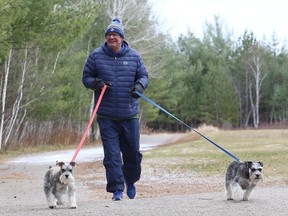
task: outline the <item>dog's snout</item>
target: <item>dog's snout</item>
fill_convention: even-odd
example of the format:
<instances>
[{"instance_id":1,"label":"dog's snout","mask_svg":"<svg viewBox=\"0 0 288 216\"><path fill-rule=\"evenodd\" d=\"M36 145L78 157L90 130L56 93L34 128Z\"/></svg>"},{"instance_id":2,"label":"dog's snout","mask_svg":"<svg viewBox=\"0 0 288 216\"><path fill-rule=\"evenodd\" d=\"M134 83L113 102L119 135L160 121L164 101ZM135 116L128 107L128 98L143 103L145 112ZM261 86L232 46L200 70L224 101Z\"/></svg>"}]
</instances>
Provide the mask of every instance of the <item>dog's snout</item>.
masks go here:
<instances>
[{"instance_id":1,"label":"dog's snout","mask_svg":"<svg viewBox=\"0 0 288 216\"><path fill-rule=\"evenodd\" d=\"M68 180L69 175L67 174L65 176Z\"/></svg>"}]
</instances>

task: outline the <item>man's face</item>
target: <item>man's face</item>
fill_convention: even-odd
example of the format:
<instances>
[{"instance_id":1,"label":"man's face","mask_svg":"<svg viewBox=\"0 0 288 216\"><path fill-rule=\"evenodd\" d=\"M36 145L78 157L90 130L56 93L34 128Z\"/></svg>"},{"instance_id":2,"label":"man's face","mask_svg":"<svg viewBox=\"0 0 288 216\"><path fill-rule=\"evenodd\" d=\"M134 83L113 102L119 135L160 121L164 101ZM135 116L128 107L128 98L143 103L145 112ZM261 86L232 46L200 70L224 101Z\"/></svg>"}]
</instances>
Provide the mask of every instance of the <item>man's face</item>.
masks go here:
<instances>
[{"instance_id":1,"label":"man's face","mask_svg":"<svg viewBox=\"0 0 288 216\"><path fill-rule=\"evenodd\" d=\"M121 49L122 42L123 40L120 35L114 32L110 32L112 33L107 34L106 39L108 46L115 52L119 52Z\"/></svg>"}]
</instances>

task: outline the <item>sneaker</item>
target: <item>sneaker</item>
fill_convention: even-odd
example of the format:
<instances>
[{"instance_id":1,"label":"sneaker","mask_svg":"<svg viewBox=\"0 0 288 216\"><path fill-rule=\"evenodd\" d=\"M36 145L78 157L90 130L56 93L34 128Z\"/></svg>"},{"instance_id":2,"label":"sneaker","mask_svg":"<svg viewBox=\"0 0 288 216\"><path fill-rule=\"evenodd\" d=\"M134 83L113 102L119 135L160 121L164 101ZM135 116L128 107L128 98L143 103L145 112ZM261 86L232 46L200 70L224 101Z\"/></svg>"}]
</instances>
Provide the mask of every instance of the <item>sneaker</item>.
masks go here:
<instances>
[{"instance_id":1,"label":"sneaker","mask_svg":"<svg viewBox=\"0 0 288 216\"><path fill-rule=\"evenodd\" d=\"M112 200L114 201L118 201L123 199L123 192L119 190L116 190L113 195Z\"/></svg>"},{"instance_id":2,"label":"sneaker","mask_svg":"<svg viewBox=\"0 0 288 216\"><path fill-rule=\"evenodd\" d=\"M130 199L134 199L136 196L136 186L135 188L134 184L127 184L127 195Z\"/></svg>"}]
</instances>

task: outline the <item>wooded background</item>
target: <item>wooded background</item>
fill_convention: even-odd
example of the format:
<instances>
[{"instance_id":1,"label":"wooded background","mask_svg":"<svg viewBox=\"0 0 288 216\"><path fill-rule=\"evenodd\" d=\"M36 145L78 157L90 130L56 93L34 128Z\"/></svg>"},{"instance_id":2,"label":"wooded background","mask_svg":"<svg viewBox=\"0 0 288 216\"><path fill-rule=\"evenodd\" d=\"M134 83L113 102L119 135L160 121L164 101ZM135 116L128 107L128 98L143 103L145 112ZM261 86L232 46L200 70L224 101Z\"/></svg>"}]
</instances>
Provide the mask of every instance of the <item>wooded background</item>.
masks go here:
<instances>
[{"instance_id":1,"label":"wooded background","mask_svg":"<svg viewBox=\"0 0 288 216\"><path fill-rule=\"evenodd\" d=\"M191 31L186 35L182 35L175 41L167 34L158 31L160 25L146 0L0 0L0 105L1 109L0 134L0 149L14 148L19 146L38 145L75 144L81 138L91 116L93 91L84 88L81 80L83 67L90 52L105 41L104 32L113 17L120 17L125 27L125 38L142 56L149 71L150 83L145 95L192 127L207 124L222 128L236 128L283 127L287 126L288 103L288 57L286 44L280 46L276 33L269 39L257 39L252 32L245 32L241 35L233 35L220 17L216 16L213 23L205 23L203 38L197 38ZM184 131L189 129L140 98L141 102L141 128L157 131ZM89 137L94 141L98 137L96 121Z\"/></svg>"}]
</instances>

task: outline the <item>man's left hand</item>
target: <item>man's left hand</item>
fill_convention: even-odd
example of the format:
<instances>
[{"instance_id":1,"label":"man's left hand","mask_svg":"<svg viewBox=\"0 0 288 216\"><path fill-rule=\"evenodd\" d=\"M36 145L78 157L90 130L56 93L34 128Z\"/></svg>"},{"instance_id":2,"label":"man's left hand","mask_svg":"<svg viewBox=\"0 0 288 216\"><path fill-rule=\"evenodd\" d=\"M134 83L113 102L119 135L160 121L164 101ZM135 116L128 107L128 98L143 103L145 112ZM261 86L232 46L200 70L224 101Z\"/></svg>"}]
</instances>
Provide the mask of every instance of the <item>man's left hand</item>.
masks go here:
<instances>
[{"instance_id":1,"label":"man's left hand","mask_svg":"<svg viewBox=\"0 0 288 216\"><path fill-rule=\"evenodd\" d=\"M141 97L134 91L140 92L139 93L143 94L144 90L143 86L138 82L139 83L135 83L132 87L129 92L130 92L133 98L137 98Z\"/></svg>"}]
</instances>

